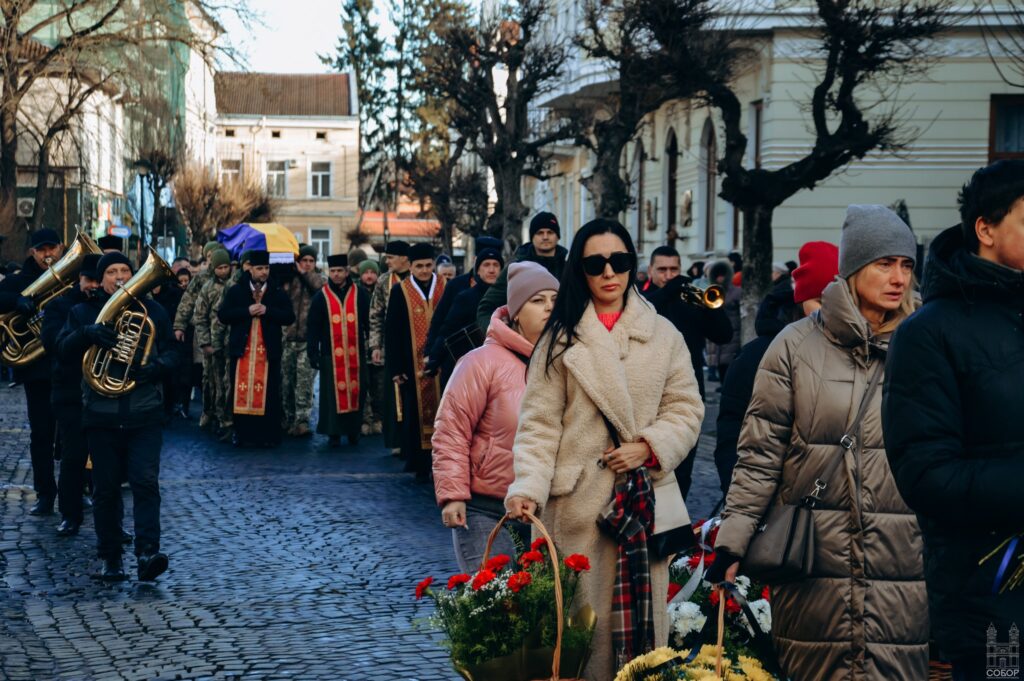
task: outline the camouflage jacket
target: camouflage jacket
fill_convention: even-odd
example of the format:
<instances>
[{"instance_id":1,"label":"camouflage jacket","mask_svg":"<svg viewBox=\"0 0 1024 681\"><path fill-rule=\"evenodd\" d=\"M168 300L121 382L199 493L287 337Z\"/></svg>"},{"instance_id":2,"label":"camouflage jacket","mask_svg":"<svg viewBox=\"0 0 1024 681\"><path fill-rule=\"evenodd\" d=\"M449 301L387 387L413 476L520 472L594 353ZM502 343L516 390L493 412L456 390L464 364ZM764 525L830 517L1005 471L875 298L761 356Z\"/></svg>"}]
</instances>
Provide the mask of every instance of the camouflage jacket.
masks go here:
<instances>
[{"instance_id":1,"label":"camouflage jacket","mask_svg":"<svg viewBox=\"0 0 1024 681\"><path fill-rule=\"evenodd\" d=\"M203 287L196 298L193 319L196 341L199 346L211 345L215 350L219 351L225 348L226 331L228 327L220 321L217 312L220 307L228 281L212 277Z\"/></svg>"},{"instance_id":2,"label":"camouflage jacket","mask_svg":"<svg viewBox=\"0 0 1024 681\"><path fill-rule=\"evenodd\" d=\"M197 298L204 285L212 278L212 274L209 269L195 275L191 280L185 292L182 297L173 322L173 329L176 331L185 331L189 326L193 324L193 317Z\"/></svg>"},{"instance_id":3,"label":"camouflage jacket","mask_svg":"<svg viewBox=\"0 0 1024 681\"><path fill-rule=\"evenodd\" d=\"M369 350L380 350L383 356L384 348L384 328L388 302L393 284L400 280L398 274L393 281L391 271L386 271L379 277L371 297L370 311ZM405 274L401 279L405 278L409 273Z\"/></svg>"},{"instance_id":4,"label":"camouflage jacket","mask_svg":"<svg viewBox=\"0 0 1024 681\"><path fill-rule=\"evenodd\" d=\"M283 283L282 287L290 298L295 315L295 322L283 330L284 340L288 341L305 342L306 338L307 318L310 304L314 295L324 286L325 278L315 270L305 274L296 272L291 280Z\"/></svg>"}]
</instances>

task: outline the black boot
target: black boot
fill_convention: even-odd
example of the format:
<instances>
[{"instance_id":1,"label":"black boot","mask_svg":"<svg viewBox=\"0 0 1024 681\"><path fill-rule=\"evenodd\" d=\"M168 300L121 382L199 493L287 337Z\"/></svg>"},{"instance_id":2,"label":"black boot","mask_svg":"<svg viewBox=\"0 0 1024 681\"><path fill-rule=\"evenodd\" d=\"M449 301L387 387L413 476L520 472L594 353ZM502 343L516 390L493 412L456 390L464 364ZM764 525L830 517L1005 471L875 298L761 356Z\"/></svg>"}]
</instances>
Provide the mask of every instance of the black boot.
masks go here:
<instances>
[{"instance_id":1,"label":"black boot","mask_svg":"<svg viewBox=\"0 0 1024 681\"><path fill-rule=\"evenodd\" d=\"M98 576L99 579L110 582L124 581L128 578L123 568L122 556L117 556L104 559L104 566Z\"/></svg>"},{"instance_id":2,"label":"black boot","mask_svg":"<svg viewBox=\"0 0 1024 681\"><path fill-rule=\"evenodd\" d=\"M37 501L31 508L29 512L30 515L39 516L53 515L54 499L50 498L40 497Z\"/></svg>"},{"instance_id":3,"label":"black boot","mask_svg":"<svg viewBox=\"0 0 1024 681\"><path fill-rule=\"evenodd\" d=\"M78 534L80 526L80 524L64 518L57 528L56 534L61 537L70 537Z\"/></svg>"},{"instance_id":4,"label":"black boot","mask_svg":"<svg viewBox=\"0 0 1024 681\"><path fill-rule=\"evenodd\" d=\"M143 555L138 557L138 579L141 581L153 581L168 568L168 558L166 554L157 552L155 553Z\"/></svg>"}]
</instances>

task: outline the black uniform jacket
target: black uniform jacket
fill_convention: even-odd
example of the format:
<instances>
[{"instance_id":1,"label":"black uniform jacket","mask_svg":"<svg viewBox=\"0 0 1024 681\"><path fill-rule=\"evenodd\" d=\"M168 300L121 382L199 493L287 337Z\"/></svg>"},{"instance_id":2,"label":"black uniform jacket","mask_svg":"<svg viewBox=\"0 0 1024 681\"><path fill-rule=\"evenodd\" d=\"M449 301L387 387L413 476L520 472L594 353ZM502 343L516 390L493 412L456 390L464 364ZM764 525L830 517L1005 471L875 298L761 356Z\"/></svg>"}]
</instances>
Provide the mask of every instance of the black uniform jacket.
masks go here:
<instances>
[{"instance_id":1,"label":"black uniform jacket","mask_svg":"<svg viewBox=\"0 0 1024 681\"><path fill-rule=\"evenodd\" d=\"M0 314L13 311L22 291L35 281L45 270L39 266L33 258L28 257L19 273L7 277L0 281ZM16 367L14 373L18 381L48 380L50 376L51 364L43 358L25 367Z\"/></svg>"},{"instance_id":2,"label":"black uniform jacket","mask_svg":"<svg viewBox=\"0 0 1024 681\"><path fill-rule=\"evenodd\" d=\"M254 303L251 279L246 272L240 280L226 291L218 315L219 319L230 326L228 346L230 357L239 358L244 354L249 334L252 319L248 307ZM282 353L282 328L295 322L295 313L288 295L270 278L265 285L267 289L261 301L267 308L266 313L259 318L267 354L269 360L280 360Z\"/></svg>"}]
</instances>

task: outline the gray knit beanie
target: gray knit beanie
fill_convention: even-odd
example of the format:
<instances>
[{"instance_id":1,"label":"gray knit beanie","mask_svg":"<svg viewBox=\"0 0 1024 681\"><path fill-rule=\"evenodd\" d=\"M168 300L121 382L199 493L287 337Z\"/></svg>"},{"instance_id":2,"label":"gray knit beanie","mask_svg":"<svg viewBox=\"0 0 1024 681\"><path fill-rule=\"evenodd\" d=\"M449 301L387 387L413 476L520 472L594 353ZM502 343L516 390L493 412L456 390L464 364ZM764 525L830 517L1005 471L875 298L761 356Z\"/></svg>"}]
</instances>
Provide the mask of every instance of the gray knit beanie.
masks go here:
<instances>
[{"instance_id":1,"label":"gray knit beanie","mask_svg":"<svg viewBox=\"0 0 1024 681\"><path fill-rule=\"evenodd\" d=\"M889 208L881 205L849 205L843 226L839 249L839 274L843 279L847 279L868 264L881 258L890 257L905 257L915 261L917 256L916 241L913 233L903 220Z\"/></svg>"},{"instance_id":2,"label":"gray knit beanie","mask_svg":"<svg viewBox=\"0 0 1024 681\"><path fill-rule=\"evenodd\" d=\"M507 303L510 319L514 319L528 300L540 291L559 289L559 282L548 270L538 263L527 261L510 264L508 268Z\"/></svg>"}]
</instances>

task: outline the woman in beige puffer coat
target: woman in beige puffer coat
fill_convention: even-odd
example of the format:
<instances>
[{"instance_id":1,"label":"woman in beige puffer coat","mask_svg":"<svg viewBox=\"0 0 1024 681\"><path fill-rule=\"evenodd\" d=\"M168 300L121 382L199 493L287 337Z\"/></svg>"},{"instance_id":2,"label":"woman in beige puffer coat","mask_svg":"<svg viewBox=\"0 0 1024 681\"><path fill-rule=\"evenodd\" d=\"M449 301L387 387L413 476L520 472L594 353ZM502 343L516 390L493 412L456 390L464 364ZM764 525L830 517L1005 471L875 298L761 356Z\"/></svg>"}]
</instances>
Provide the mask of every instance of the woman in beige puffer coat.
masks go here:
<instances>
[{"instance_id":1,"label":"woman in beige puffer coat","mask_svg":"<svg viewBox=\"0 0 1024 681\"><path fill-rule=\"evenodd\" d=\"M760 521L772 504L796 503L811 491L833 457L844 457L814 510L815 548L812 575L796 582L772 586L772 636L786 676L797 681L882 680L914 681L927 679L929 626L922 560L923 545L916 517L901 498L887 462L882 433L880 387L874 391L856 436L858 445L848 451L838 443L852 426L873 371L884 361L890 333L916 306L911 276L916 243L908 227L885 207L850 207L840 252L840 277L823 292L821 310L785 329L772 344L759 367L753 394L740 437L738 456L716 545L717 559L707 578L718 582L726 565L731 582Z\"/></svg>"}]
</instances>

